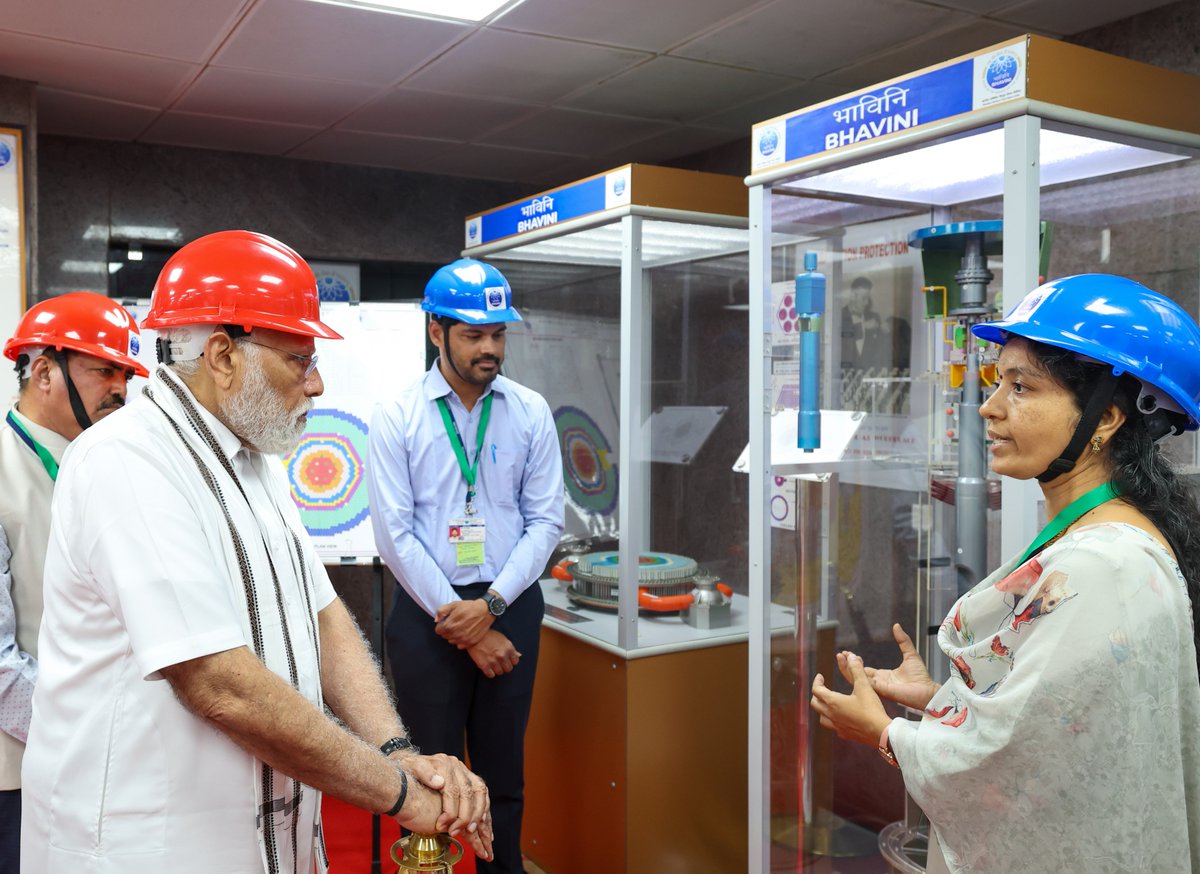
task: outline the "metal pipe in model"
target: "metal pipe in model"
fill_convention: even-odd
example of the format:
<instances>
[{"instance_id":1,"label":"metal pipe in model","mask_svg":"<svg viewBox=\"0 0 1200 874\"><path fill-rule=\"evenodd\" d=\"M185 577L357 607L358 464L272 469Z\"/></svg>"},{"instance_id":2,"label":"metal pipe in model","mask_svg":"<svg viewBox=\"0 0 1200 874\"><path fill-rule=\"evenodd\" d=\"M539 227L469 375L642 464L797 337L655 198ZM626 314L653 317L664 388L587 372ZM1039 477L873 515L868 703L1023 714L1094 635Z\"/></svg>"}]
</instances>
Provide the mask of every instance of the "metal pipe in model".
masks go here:
<instances>
[{"instance_id":1,"label":"metal pipe in model","mask_svg":"<svg viewBox=\"0 0 1200 874\"><path fill-rule=\"evenodd\" d=\"M984 423L979 414L982 398L979 349L964 324L965 362L959 416L958 467L955 495L956 535L957 542L956 563L959 592L965 592L983 578L987 563L987 474ZM962 267L954 276L960 288L960 305L947 314L971 323L987 315L987 286L995 276L987 267L984 251L984 234L966 233Z\"/></svg>"},{"instance_id":2,"label":"metal pipe in model","mask_svg":"<svg viewBox=\"0 0 1200 874\"><path fill-rule=\"evenodd\" d=\"M820 412L820 337L821 321L826 305L826 278L823 273L817 272L817 253L810 251L804 254L804 272L795 277L795 305L799 326L799 406L797 428L797 448L810 452L820 447L821 435Z\"/></svg>"}]
</instances>

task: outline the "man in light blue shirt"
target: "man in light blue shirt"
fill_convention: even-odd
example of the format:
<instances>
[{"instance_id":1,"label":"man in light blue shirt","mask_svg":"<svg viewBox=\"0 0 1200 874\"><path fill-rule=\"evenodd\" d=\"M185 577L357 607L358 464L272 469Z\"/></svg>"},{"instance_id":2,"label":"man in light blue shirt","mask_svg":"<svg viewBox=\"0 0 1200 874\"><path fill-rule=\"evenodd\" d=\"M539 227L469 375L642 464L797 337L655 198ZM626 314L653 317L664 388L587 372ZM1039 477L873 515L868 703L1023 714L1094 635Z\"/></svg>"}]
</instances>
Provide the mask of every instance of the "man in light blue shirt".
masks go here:
<instances>
[{"instance_id":1,"label":"man in light blue shirt","mask_svg":"<svg viewBox=\"0 0 1200 874\"><path fill-rule=\"evenodd\" d=\"M430 314L429 337L441 354L432 368L394 401L382 405L371 422L368 469L372 523L379 552L399 582L385 634L400 714L412 740L426 753L464 754L464 734L473 769L488 783L492 801L495 861L476 863L481 874L524 871L519 841L523 806L523 748L532 697L543 603L539 580L563 530L563 472L556 430L548 404L539 394L500 375L507 322L522 320L512 305L510 285L494 266L465 258L440 269L427 285L422 308Z\"/></svg>"}]
</instances>

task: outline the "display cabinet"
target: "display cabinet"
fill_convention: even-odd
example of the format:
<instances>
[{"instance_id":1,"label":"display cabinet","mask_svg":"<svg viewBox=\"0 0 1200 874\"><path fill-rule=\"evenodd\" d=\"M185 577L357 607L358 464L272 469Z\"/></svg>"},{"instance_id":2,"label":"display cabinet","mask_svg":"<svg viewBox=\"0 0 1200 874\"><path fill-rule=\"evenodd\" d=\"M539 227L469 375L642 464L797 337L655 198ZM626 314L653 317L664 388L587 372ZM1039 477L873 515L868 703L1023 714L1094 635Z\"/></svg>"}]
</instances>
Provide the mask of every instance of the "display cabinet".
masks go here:
<instances>
[{"instance_id":1,"label":"display cabinet","mask_svg":"<svg viewBox=\"0 0 1200 874\"><path fill-rule=\"evenodd\" d=\"M524 323L510 326L504 372L543 394L552 409L560 440L566 485L566 535L542 584L547 605L528 745L525 852L549 873L594 870L674 870L699 854L714 852L735 870L745 860L745 711L748 614L746 567L748 478L732 469L747 440L747 270L746 191L740 179L675 169L629 165L467 218L465 256L485 259L505 272ZM773 621L789 630L795 616L780 606Z\"/></svg>"},{"instance_id":2,"label":"display cabinet","mask_svg":"<svg viewBox=\"0 0 1200 874\"><path fill-rule=\"evenodd\" d=\"M986 351L970 339L970 325L993 318L1043 279L1093 271L1126 275L1176 299L1195 313L1200 275L1199 79L1028 35L753 126L751 146L749 448L741 463L749 478L749 871L832 871L836 856L863 856L862 870L922 871L922 815L905 797L902 778L872 749L839 740L814 723L808 708L813 674L835 677L834 654L848 648L871 664L892 666L898 659L890 628L899 621L944 677L931 635L957 596L1033 539L1045 518L1036 484L990 478L978 408L995 374ZM795 631L781 637L771 618L779 608L796 611ZM1181 463L1194 466L1195 443L1177 441Z\"/></svg>"}]
</instances>

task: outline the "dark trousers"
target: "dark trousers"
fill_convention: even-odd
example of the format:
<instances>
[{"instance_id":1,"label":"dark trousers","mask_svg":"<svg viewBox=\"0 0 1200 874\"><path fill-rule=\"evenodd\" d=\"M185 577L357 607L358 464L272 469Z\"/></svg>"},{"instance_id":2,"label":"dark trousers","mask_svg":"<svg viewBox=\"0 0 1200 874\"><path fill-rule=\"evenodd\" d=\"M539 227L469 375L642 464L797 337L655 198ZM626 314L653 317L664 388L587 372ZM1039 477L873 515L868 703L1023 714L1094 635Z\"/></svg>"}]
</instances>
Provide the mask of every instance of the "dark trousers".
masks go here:
<instances>
[{"instance_id":1,"label":"dark trousers","mask_svg":"<svg viewBox=\"0 0 1200 874\"><path fill-rule=\"evenodd\" d=\"M490 793L494 835L494 862L476 861L479 874L524 872L520 843L523 802L524 737L531 706L544 601L540 587L535 583L513 602L491 627L508 637L522 657L512 672L489 680L467 654L435 634L433 619L398 586L387 624L386 642L400 715L414 743L425 753L444 753L464 758L464 743L471 767L486 783ZM456 589L463 599L478 597L488 589L490 583L478 583Z\"/></svg>"},{"instance_id":2,"label":"dark trousers","mask_svg":"<svg viewBox=\"0 0 1200 874\"><path fill-rule=\"evenodd\" d=\"M0 791L0 874L19 874L19 861L21 818L21 789Z\"/></svg>"}]
</instances>

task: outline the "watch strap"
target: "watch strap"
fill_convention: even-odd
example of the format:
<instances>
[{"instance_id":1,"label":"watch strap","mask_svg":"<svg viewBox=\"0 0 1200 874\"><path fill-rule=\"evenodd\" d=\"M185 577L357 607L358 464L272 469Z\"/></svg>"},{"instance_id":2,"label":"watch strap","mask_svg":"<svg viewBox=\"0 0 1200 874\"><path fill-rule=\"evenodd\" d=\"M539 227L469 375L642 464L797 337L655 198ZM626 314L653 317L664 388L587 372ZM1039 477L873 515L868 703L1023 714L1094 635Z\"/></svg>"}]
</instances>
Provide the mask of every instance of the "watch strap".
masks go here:
<instances>
[{"instance_id":1,"label":"watch strap","mask_svg":"<svg viewBox=\"0 0 1200 874\"><path fill-rule=\"evenodd\" d=\"M412 750L415 754L419 752L413 743L407 737L393 737L380 746L380 751L385 757L390 755L395 752L406 750Z\"/></svg>"}]
</instances>

